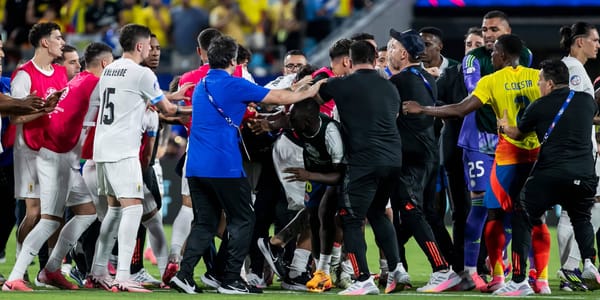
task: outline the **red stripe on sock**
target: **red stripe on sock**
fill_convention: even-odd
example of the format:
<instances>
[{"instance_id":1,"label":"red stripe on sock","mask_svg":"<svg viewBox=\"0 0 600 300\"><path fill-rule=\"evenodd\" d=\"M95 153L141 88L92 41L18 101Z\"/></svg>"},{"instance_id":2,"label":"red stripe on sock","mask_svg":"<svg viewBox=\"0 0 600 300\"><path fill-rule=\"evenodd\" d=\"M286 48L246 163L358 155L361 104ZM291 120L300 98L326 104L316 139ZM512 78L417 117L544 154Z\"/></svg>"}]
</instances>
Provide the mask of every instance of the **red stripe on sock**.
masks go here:
<instances>
[{"instance_id":1,"label":"red stripe on sock","mask_svg":"<svg viewBox=\"0 0 600 300\"><path fill-rule=\"evenodd\" d=\"M350 260L354 273L355 277L358 278L360 274L360 271L357 263L356 258L354 253L348 253L348 259Z\"/></svg>"}]
</instances>

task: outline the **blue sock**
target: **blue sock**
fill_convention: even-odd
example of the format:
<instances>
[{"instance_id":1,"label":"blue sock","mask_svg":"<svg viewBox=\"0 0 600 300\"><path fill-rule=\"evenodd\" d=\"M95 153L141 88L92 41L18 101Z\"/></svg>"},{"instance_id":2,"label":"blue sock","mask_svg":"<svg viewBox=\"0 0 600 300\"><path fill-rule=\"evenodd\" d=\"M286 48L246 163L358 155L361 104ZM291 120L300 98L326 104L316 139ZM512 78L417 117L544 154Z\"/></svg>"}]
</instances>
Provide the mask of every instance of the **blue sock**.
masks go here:
<instances>
[{"instance_id":1,"label":"blue sock","mask_svg":"<svg viewBox=\"0 0 600 300\"><path fill-rule=\"evenodd\" d=\"M479 254L480 245L483 229L487 216L487 209L483 204L483 197L477 197L471 199L472 205L466 221L464 245L464 263L465 267L477 267L477 261Z\"/></svg>"}]
</instances>

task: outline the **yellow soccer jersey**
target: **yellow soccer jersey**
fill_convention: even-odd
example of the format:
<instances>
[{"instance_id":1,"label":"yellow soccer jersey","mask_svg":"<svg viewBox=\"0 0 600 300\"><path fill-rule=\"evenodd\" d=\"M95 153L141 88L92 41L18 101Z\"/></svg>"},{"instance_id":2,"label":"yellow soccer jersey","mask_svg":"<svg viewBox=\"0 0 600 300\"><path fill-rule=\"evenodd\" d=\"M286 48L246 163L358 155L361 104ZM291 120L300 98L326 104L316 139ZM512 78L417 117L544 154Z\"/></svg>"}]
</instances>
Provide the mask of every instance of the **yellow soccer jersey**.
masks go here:
<instances>
[{"instance_id":1,"label":"yellow soccer jersey","mask_svg":"<svg viewBox=\"0 0 600 300\"><path fill-rule=\"evenodd\" d=\"M504 110L507 110L508 122L510 126L517 126L517 122L524 112L526 107L541 96L538 85L539 77L539 70L534 69L521 66L514 68L509 66L481 78L474 90L473 95L477 97L483 104L490 104L498 118L502 118ZM535 133L531 132L522 141L516 141L504 135L501 137L518 148L525 150L533 150L539 148L539 142ZM496 155L503 154L498 152L505 147L499 147L496 151Z\"/></svg>"}]
</instances>

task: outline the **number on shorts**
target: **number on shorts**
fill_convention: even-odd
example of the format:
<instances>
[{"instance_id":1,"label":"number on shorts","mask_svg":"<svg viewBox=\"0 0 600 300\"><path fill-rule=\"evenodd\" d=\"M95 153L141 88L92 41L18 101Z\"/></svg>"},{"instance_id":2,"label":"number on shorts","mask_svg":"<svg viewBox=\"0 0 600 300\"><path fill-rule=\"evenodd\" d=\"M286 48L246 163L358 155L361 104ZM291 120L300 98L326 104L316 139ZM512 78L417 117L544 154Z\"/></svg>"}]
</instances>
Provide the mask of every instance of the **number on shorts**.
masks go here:
<instances>
[{"instance_id":1,"label":"number on shorts","mask_svg":"<svg viewBox=\"0 0 600 300\"><path fill-rule=\"evenodd\" d=\"M101 124L110 125L113 123L114 119L114 103L110 102L110 96L111 94L115 94L115 88L106 88L103 95L104 102L105 104L102 109L102 113Z\"/></svg>"},{"instance_id":2,"label":"number on shorts","mask_svg":"<svg viewBox=\"0 0 600 300\"><path fill-rule=\"evenodd\" d=\"M471 178L476 178L481 177L485 174L485 170L483 166L483 161L477 161L473 162L472 161L468 162L469 171L468 171L470 179Z\"/></svg>"}]
</instances>

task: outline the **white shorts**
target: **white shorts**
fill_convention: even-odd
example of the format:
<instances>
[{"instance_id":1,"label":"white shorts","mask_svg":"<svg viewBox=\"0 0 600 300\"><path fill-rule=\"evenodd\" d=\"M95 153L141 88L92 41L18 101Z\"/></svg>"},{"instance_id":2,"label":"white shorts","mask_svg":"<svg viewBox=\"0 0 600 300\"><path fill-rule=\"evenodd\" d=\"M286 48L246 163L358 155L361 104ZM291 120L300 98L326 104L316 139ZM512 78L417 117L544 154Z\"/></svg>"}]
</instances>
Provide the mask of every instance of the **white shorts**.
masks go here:
<instances>
[{"instance_id":1,"label":"white shorts","mask_svg":"<svg viewBox=\"0 0 600 300\"><path fill-rule=\"evenodd\" d=\"M31 149L24 143L22 136L18 133L14 148L14 169L15 191L15 198L19 199L32 198L40 199L40 189L38 177L36 159L38 152Z\"/></svg>"},{"instance_id":2,"label":"white shorts","mask_svg":"<svg viewBox=\"0 0 600 300\"><path fill-rule=\"evenodd\" d=\"M96 169L98 176L98 194L105 196L113 196L117 199L127 198L144 199L143 186L144 186L143 182L140 162L138 157L129 157L116 162L96 162Z\"/></svg>"},{"instance_id":3,"label":"white shorts","mask_svg":"<svg viewBox=\"0 0 600 300\"><path fill-rule=\"evenodd\" d=\"M185 158L182 170L182 174L181 191L181 195L186 196L190 196L190 192L188 182L186 175L187 156L186 154L186 158Z\"/></svg>"},{"instance_id":4,"label":"white shorts","mask_svg":"<svg viewBox=\"0 0 600 300\"><path fill-rule=\"evenodd\" d=\"M60 217L64 216L64 210L65 206L73 206L86 203L91 202L91 198L83 186L82 188L83 181L79 173L78 155L74 152L62 153L57 153L45 148L41 148L36 159L38 174L40 185L40 196L41 214L45 214ZM78 185L74 192L70 192L76 181Z\"/></svg>"},{"instance_id":5,"label":"white shorts","mask_svg":"<svg viewBox=\"0 0 600 300\"><path fill-rule=\"evenodd\" d=\"M303 148L297 145L284 135L281 135L274 144L272 153L275 170L278 177L283 186L288 204L288 209L296 211L304 208L305 188L305 182L289 182L284 179L287 175L282 172L285 168L293 167L304 168L303 153Z\"/></svg>"}]
</instances>

